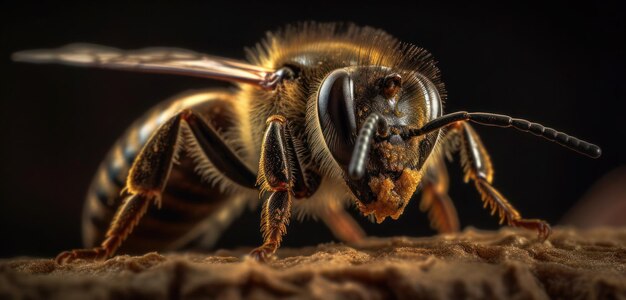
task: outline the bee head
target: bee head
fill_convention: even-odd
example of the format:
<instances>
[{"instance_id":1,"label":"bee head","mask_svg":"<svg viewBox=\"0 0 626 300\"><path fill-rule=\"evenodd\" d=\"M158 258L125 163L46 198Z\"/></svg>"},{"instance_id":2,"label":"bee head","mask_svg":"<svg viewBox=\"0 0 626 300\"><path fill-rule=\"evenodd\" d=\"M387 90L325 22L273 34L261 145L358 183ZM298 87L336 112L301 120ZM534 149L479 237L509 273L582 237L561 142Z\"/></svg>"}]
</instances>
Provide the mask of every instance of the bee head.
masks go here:
<instances>
[{"instance_id":1,"label":"bee head","mask_svg":"<svg viewBox=\"0 0 626 300\"><path fill-rule=\"evenodd\" d=\"M433 149L439 135L438 131L423 136L407 136L405 133L412 129L418 128L441 115L441 98L434 84L426 77L416 72L401 71L379 66L367 66L338 69L327 75L320 86L317 99L317 112L325 143L333 158L342 169L344 179L352 192L362 213L366 215L373 215L379 223L389 216L396 219L401 215L421 180L421 169Z\"/></svg>"}]
</instances>

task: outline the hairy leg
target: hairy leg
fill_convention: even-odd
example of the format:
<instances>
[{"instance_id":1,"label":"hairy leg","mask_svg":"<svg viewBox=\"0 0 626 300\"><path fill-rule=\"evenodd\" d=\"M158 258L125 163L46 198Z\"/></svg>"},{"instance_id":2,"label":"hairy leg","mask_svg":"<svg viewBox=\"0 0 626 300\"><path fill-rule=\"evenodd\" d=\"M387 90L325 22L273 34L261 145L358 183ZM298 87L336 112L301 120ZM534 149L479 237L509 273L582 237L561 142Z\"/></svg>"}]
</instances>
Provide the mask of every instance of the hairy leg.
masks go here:
<instances>
[{"instance_id":1,"label":"hairy leg","mask_svg":"<svg viewBox=\"0 0 626 300\"><path fill-rule=\"evenodd\" d=\"M484 203L485 208L489 206L492 215L498 212L500 225L505 222L510 226L526 228L537 231L538 237L541 241L545 240L551 234L551 229L548 223L542 220L536 219L523 219L521 215L501 193L491 185L493 178L493 167L489 156L479 137L468 122L458 122L452 125L452 134L457 134L460 141L460 145L461 163L463 167L465 175L465 182L472 180L476 188L479 192Z\"/></svg>"}]
</instances>

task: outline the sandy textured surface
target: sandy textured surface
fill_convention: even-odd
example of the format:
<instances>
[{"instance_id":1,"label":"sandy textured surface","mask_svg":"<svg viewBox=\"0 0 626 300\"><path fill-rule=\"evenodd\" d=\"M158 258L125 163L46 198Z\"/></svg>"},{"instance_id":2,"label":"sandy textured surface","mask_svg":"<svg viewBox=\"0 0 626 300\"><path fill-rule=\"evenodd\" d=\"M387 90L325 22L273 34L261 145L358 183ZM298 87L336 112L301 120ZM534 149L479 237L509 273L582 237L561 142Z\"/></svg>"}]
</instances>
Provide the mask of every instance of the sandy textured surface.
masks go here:
<instances>
[{"instance_id":1,"label":"sandy textured surface","mask_svg":"<svg viewBox=\"0 0 626 300\"><path fill-rule=\"evenodd\" d=\"M626 228L618 229L600 229L578 232L571 229L557 229L546 243L538 243L531 232L506 229L496 232L467 230L460 234L427 238L401 238L371 239L359 245L326 244L302 249L283 249L278 254L279 258L266 265L242 257L248 249L237 251L220 251L209 254L164 254L150 253L143 256L119 256L105 262L92 262L78 261L61 267L48 259L18 258L0 261L0 298L57 299L144 299L213 298L234 299L242 297L296 297L326 299L348 298L352 299L409 298L442 299L477 298L529 299L564 298L626 299Z\"/></svg>"}]
</instances>

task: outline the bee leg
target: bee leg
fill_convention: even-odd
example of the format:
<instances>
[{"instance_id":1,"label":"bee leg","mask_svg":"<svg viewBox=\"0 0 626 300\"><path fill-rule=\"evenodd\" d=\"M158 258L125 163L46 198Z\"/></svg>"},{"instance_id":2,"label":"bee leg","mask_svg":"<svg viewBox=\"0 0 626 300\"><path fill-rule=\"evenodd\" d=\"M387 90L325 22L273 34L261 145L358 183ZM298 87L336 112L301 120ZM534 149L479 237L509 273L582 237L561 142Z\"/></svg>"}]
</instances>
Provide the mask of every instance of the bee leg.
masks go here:
<instances>
[{"instance_id":1,"label":"bee leg","mask_svg":"<svg viewBox=\"0 0 626 300\"><path fill-rule=\"evenodd\" d=\"M448 175L445 164L442 159L436 159L427 167L425 175L422 180L422 198L420 204L420 209L425 212L427 211L430 221L431 227L441 233L449 233L459 231L459 222L457 212L452 202L447 193L448 187Z\"/></svg>"},{"instance_id":2,"label":"bee leg","mask_svg":"<svg viewBox=\"0 0 626 300\"><path fill-rule=\"evenodd\" d=\"M161 192L167 180L179 141L179 131L181 120L181 114L163 123L147 142L133 163L128 175L126 191L128 195L116 212L115 216L106 234L106 238L99 247L88 249L82 249L63 252L55 258L58 263L68 263L76 259L106 259L112 255L131 232L140 219L145 213L150 203L159 201Z\"/></svg>"},{"instance_id":3,"label":"bee leg","mask_svg":"<svg viewBox=\"0 0 626 300\"><path fill-rule=\"evenodd\" d=\"M493 170L490 158L479 137L470 125L466 122L456 122L452 130L459 134L461 145L460 151L461 155L461 162L464 169L466 183L471 179L474 183L476 188L479 192L484 203L484 207L490 206L492 216L497 210L500 220L501 225L505 220L509 226L525 228L537 231L539 240L544 241L551 233L550 225L545 221L537 219L523 219L520 214L499 191L496 190L491 184L493 177Z\"/></svg>"},{"instance_id":4,"label":"bee leg","mask_svg":"<svg viewBox=\"0 0 626 300\"><path fill-rule=\"evenodd\" d=\"M341 207L338 206L325 209L324 211L320 213L320 217L322 220L329 228L336 238L347 243L356 243L364 239L365 233L353 217Z\"/></svg>"},{"instance_id":5,"label":"bee leg","mask_svg":"<svg viewBox=\"0 0 626 300\"><path fill-rule=\"evenodd\" d=\"M111 257L132 231L146 212L151 202L160 205L161 195L167 183L174 162L182 146L183 140L181 132L183 127L190 130L201 150L220 172L237 183L251 187L254 186L254 175L223 142L215 130L191 110L185 110L178 113L161 125L148 140L139 153L130 168L124 192L126 196L116 213L101 245L91 249L79 249L63 252L57 256L56 261L61 264L70 262L76 259L94 259L101 260Z\"/></svg>"},{"instance_id":6,"label":"bee leg","mask_svg":"<svg viewBox=\"0 0 626 300\"><path fill-rule=\"evenodd\" d=\"M251 251L249 255L257 261L265 262L271 257L280 246L282 240L282 236L286 233L288 224L290 219L291 212L292 194L288 191L274 191L264 204L261 216L261 229L264 241L262 245Z\"/></svg>"},{"instance_id":7,"label":"bee leg","mask_svg":"<svg viewBox=\"0 0 626 300\"><path fill-rule=\"evenodd\" d=\"M307 169L307 165L298 154L297 149L302 149L304 146L296 139L292 137L289 130L289 126L286 126L286 133L289 153L288 157L292 160L290 164L293 176L293 186L292 190L295 199L308 198L318 189L321 178L318 174ZM353 243L360 241L365 237L365 233L358 224L345 210L340 204L336 204L331 201L329 202L334 204L320 211L318 215L333 233L335 237L344 242Z\"/></svg>"},{"instance_id":8,"label":"bee leg","mask_svg":"<svg viewBox=\"0 0 626 300\"><path fill-rule=\"evenodd\" d=\"M282 236L286 233L286 227L289 223L291 211L291 206L293 195L293 184L290 159L288 154L287 123L284 117L276 115L268 117L267 126L263 141L261 152L258 181L257 181L261 188L261 193L268 191L272 193L264 204L261 217L261 231L263 235L264 243L250 253L250 256L260 261L264 261L278 249L282 240Z\"/></svg>"},{"instance_id":9,"label":"bee leg","mask_svg":"<svg viewBox=\"0 0 626 300\"><path fill-rule=\"evenodd\" d=\"M58 264L63 264L68 263L76 259L103 260L111 256L124 240L132 231L147 210L150 203L155 201L154 197L139 195L130 195L124 199L123 203L117 211L109 229L106 234L106 238L101 244L101 246L90 249L77 249L60 253L55 259Z\"/></svg>"}]
</instances>

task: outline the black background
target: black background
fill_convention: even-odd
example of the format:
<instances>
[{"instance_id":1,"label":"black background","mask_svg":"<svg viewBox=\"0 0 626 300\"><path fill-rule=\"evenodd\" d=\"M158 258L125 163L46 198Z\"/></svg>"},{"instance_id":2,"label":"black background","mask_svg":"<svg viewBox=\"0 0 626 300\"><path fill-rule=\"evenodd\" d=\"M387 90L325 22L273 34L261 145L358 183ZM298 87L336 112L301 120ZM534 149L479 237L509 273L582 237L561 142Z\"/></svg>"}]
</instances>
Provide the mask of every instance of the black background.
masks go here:
<instances>
[{"instance_id":1,"label":"black background","mask_svg":"<svg viewBox=\"0 0 626 300\"><path fill-rule=\"evenodd\" d=\"M524 216L544 218L554 225L600 176L625 163L622 141L626 136L621 108L624 100L626 34L623 9L614 4L563 4L527 3L502 6L472 4L448 5L426 2L405 4L400 1L381 1L355 4L318 1L274 5L261 0L252 5L230 0L212 3L141 3L133 1L117 4L103 2L77 4L3 3L0 18L2 24L0 66L1 77L0 138L0 256L34 255L51 256L64 249L80 247L80 215L83 198L93 173L113 142L136 117L159 101L182 91L225 84L201 79L73 68L63 66L16 64L8 60L11 52L24 49L54 47L73 42L89 42L124 48L139 48L149 46L174 46L227 57L243 58L243 46L252 46L268 31L296 21L350 21L383 29L402 40L429 49L439 62L449 94L447 111L462 110L498 112L526 118L564 131L602 146L604 153L599 160L590 159L533 136L506 129L477 128L490 152L496 168L495 186L507 195ZM459 168L451 164L451 196L456 203L463 226L472 225L481 228L497 228L497 219L489 216L471 186L462 183ZM368 232L379 236L432 234L425 216L418 211L417 202L413 200L400 220L377 225L359 218ZM219 246L254 245L260 243L257 211L247 213L233 225ZM303 223L293 222L285 241L287 245L313 244L332 240L331 233L320 223L310 220Z\"/></svg>"}]
</instances>

